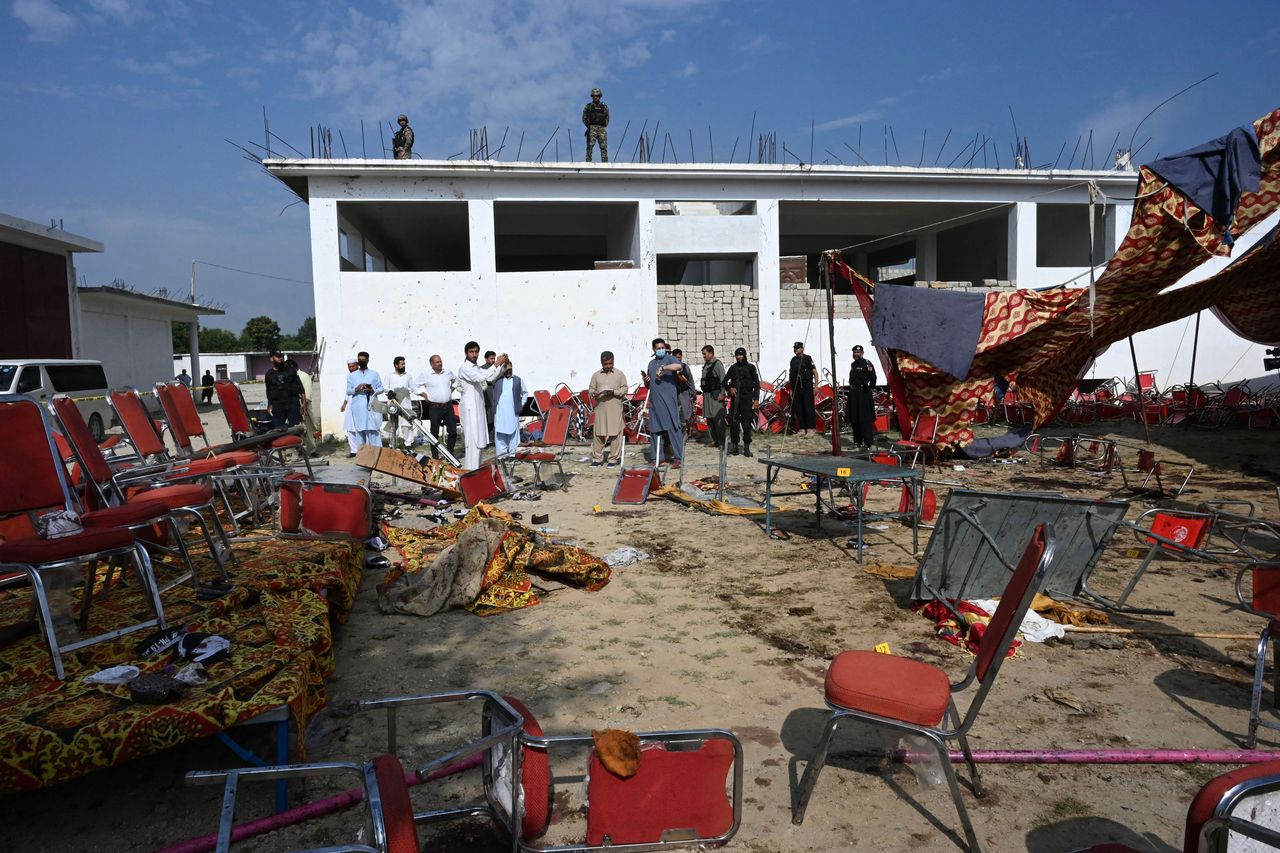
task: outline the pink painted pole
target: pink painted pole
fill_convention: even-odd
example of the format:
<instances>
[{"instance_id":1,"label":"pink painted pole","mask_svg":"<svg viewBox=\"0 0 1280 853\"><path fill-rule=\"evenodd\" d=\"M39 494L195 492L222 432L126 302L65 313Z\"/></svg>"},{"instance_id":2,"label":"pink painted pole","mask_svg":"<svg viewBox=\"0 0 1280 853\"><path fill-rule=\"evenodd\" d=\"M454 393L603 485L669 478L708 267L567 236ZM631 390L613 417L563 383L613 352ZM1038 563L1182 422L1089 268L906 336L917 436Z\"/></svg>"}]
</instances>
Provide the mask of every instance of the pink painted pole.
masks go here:
<instances>
[{"instance_id":1,"label":"pink painted pole","mask_svg":"<svg viewBox=\"0 0 1280 853\"><path fill-rule=\"evenodd\" d=\"M1153 749L1108 749L1084 750L973 750L974 763L1003 764L1254 764L1280 760L1280 751L1273 750ZM896 762L905 762L912 753L906 750L894 750L891 758ZM953 751L948 754L953 763L964 763L963 752Z\"/></svg>"},{"instance_id":2,"label":"pink painted pole","mask_svg":"<svg viewBox=\"0 0 1280 853\"><path fill-rule=\"evenodd\" d=\"M235 842L316 818L361 802L364 797L363 788L353 788L328 797L234 827L231 841ZM415 773L405 772L405 785L410 787L449 776L480 766L483 761L483 755L477 755L452 764L419 779ZM217 832L191 839L156 851L156 853L206 853L216 848Z\"/></svg>"}]
</instances>

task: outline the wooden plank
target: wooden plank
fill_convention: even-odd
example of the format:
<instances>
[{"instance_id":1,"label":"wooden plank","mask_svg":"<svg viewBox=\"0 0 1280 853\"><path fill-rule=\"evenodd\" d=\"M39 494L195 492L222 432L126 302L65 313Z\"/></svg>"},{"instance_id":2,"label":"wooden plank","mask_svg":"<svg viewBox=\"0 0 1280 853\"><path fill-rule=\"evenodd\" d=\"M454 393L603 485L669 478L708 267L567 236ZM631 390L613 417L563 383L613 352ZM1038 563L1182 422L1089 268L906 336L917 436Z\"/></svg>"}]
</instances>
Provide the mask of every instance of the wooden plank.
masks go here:
<instances>
[{"instance_id":1,"label":"wooden plank","mask_svg":"<svg viewBox=\"0 0 1280 853\"><path fill-rule=\"evenodd\" d=\"M436 459L424 458L421 463L413 456L398 449L363 445L356 454L355 463L358 467L386 474L437 489L450 499L461 498L458 482L462 470Z\"/></svg>"}]
</instances>

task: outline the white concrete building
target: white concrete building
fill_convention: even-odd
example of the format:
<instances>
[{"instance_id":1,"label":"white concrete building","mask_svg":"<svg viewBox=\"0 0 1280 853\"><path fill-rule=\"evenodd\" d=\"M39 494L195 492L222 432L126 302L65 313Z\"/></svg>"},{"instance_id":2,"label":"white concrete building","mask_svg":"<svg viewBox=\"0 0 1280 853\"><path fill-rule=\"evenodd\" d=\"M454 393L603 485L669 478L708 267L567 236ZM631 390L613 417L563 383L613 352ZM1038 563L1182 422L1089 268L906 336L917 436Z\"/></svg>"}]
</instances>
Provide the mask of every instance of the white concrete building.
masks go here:
<instances>
[{"instance_id":1,"label":"white concrete building","mask_svg":"<svg viewBox=\"0 0 1280 853\"><path fill-rule=\"evenodd\" d=\"M1100 270L1128 229L1132 204L1123 200L1098 208L1092 254L1089 247L1088 181L1116 200L1134 195L1136 173L1114 172L712 164L551 164L453 161L269 160L266 167L309 203L317 331L329 355L321 367L321 399L340 399L345 380L344 356L363 348L378 366L403 353L412 372L426 369L429 354L440 353L451 369L461 363L466 340L510 355L529 388L584 387L604 348L615 351L619 366L634 384L647 361L652 337L663 336L697 363L700 346L711 342L726 358L738 344L747 347L767 380L784 371L798 339L824 368L829 367L825 292L817 291L817 257L825 249L845 249L848 261L871 278L941 282L963 289L1087 284L1091 257ZM1219 379L1244 343L1205 314L1197 379ZM835 342L840 375L854 343L868 343L868 330L851 296L837 293ZM1157 336L1158 353L1139 343L1144 368L1157 367L1164 385L1177 328ZM1096 376L1131 374L1118 346L1098 364ZM337 405L325 405L324 430L341 431Z\"/></svg>"}]
</instances>

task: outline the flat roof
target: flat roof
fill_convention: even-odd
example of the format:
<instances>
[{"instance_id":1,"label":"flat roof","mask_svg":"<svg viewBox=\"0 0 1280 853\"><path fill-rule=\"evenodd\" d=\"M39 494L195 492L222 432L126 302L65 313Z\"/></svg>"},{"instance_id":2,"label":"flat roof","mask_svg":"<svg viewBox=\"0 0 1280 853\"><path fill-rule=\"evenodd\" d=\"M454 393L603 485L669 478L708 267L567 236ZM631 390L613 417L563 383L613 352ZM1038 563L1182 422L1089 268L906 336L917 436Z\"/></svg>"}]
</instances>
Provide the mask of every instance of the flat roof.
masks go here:
<instances>
[{"instance_id":1,"label":"flat roof","mask_svg":"<svg viewBox=\"0 0 1280 853\"><path fill-rule=\"evenodd\" d=\"M225 311L219 308L142 293L123 288L108 285L106 286L83 286L76 288L81 295L99 295L129 299L169 308L187 314L208 315L224 315Z\"/></svg>"},{"instance_id":2,"label":"flat roof","mask_svg":"<svg viewBox=\"0 0 1280 853\"><path fill-rule=\"evenodd\" d=\"M811 176L827 179L963 182L980 181L1016 184L1093 181L1105 186L1132 188L1139 176L1136 170L1057 170L803 164L699 163L610 163L562 162L362 159L275 158L262 161L267 170L307 200L307 178L327 176L346 177L366 176L420 178L496 177L505 176L564 178L674 179L685 180L734 178L765 181L798 180Z\"/></svg>"},{"instance_id":3,"label":"flat roof","mask_svg":"<svg viewBox=\"0 0 1280 853\"><path fill-rule=\"evenodd\" d=\"M103 243L65 230L51 225L43 225L39 223L0 213L0 241L52 253L82 252L100 253L104 251Z\"/></svg>"}]
</instances>

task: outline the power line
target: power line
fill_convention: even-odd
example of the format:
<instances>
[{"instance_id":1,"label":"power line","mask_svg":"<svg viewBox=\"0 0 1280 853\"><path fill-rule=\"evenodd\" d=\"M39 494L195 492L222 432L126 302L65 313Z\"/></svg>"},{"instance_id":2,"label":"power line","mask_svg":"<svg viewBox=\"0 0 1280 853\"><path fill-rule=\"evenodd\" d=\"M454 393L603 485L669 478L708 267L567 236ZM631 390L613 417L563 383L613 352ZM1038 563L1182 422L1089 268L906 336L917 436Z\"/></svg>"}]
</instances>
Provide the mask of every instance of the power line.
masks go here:
<instances>
[{"instance_id":1,"label":"power line","mask_svg":"<svg viewBox=\"0 0 1280 853\"><path fill-rule=\"evenodd\" d=\"M299 280L235 268L201 260L197 260L194 262L202 265L252 276L275 280L310 285L314 283L309 280Z\"/></svg>"}]
</instances>

